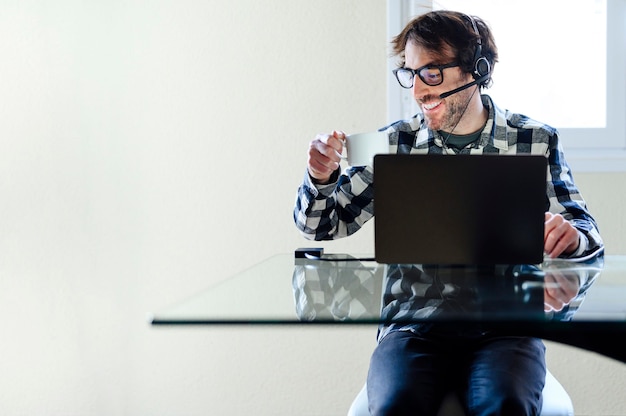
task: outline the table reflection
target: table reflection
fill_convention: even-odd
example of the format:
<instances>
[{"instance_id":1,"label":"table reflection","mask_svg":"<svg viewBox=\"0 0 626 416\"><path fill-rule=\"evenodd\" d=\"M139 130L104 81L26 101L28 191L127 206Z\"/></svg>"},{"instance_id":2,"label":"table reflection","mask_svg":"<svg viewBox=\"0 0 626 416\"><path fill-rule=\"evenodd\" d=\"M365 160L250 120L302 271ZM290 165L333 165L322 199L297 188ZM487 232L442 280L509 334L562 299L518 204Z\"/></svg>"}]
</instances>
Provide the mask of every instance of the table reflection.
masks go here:
<instances>
[{"instance_id":1,"label":"table reflection","mask_svg":"<svg viewBox=\"0 0 626 416\"><path fill-rule=\"evenodd\" d=\"M373 262L362 262L351 255L327 255L321 260L296 259L292 281L297 315L300 320L309 321L323 320L346 321L358 320L371 321L378 321L380 316L380 305L381 283L383 279L384 265Z\"/></svg>"},{"instance_id":2,"label":"table reflection","mask_svg":"<svg viewBox=\"0 0 626 416\"><path fill-rule=\"evenodd\" d=\"M459 320L483 322L487 321L546 320L566 321L571 319L583 301L587 292L602 271L604 260L602 255L584 261L576 262L558 259L545 261L539 265L450 266L438 265L384 265L373 262L364 262L355 257L343 255L327 255L320 259L296 259L292 281L297 315L301 321L344 321L377 322L391 326L401 323L418 323Z\"/></svg>"}]
</instances>

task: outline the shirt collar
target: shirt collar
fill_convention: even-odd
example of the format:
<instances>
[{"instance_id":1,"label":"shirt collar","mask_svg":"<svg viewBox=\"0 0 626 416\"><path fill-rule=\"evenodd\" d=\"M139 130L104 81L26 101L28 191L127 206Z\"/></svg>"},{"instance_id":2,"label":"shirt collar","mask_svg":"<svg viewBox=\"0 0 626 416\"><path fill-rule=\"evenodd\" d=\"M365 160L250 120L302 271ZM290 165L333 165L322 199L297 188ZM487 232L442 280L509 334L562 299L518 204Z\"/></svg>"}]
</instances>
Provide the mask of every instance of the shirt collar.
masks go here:
<instances>
[{"instance_id":1,"label":"shirt collar","mask_svg":"<svg viewBox=\"0 0 626 416\"><path fill-rule=\"evenodd\" d=\"M481 94L481 99L484 107L488 109L488 118L479 140L471 146L481 148L490 145L501 150L508 150L510 146L515 145L515 136L507 134L508 126L505 112L495 105L490 96L485 94ZM438 146L443 148L444 138L437 132L425 128L425 120L422 119L420 131L427 134L427 137L422 137L422 141L427 138L433 139Z\"/></svg>"},{"instance_id":2,"label":"shirt collar","mask_svg":"<svg viewBox=\"0 0 626 416\"><path fill-rule=\"evenodd\" d=\"M503 150L507 150L510 146L514 145L515 137L507 134L507 122L505 112L496 106L490 96L482 93L481 97L483 105L487 108L489 112L488 119L480 139L479 147L483 147L491 143L496 148Z\"/></svg>"}]
</instances>

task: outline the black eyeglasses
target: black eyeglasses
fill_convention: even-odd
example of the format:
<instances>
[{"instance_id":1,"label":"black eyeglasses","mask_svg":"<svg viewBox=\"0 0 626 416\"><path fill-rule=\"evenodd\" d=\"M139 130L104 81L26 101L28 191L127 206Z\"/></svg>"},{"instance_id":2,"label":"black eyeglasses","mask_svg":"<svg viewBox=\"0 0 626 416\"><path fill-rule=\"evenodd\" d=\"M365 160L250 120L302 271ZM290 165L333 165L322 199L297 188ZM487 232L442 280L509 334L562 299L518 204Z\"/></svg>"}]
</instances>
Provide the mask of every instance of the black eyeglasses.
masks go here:
<instances>
[{"instance_id":1,"label":"black eyeglasses","mask_svg":"<svg viewBox=\"0 0 626 416\"><path fill-rule=\"evenodd\" d=\"M396 68L393 72L400 85L404 88L413 88L415 75L417 75L426 85L433 86L440 85L443 81L443 69L460 66L455 62L444 64L445 65L426 65L415 70L407 68Z\"/></svg>"}]
</instances>

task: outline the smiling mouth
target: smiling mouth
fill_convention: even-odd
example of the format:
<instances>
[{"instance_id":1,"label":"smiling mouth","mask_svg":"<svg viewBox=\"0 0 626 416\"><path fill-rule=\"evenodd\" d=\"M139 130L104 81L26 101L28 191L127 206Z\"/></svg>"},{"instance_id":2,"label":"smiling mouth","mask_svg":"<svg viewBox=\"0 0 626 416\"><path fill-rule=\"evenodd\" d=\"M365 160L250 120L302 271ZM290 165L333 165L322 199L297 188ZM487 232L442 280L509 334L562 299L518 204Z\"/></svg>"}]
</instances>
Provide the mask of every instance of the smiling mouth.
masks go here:
<instances>
[{"instance_id":1,"label":"smiling mouth","mask_svg":"<svg viewBox=\"0 0 626 416\"><path fill-rule=\"evenodd\" d=\"M441 99L440 101L438 101L427 103L422 103L422 108L425 110L431 110L438 106L442 103Z\"/></svg>"}]
</instances>

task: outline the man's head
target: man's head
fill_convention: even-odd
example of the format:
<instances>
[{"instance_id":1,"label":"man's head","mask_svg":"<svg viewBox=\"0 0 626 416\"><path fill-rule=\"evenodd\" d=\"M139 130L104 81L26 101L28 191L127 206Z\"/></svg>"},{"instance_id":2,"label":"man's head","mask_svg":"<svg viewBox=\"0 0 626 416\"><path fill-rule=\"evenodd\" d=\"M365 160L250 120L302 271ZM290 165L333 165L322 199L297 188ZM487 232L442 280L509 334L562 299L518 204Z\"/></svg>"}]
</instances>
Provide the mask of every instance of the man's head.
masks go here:
<instances>
[{"instance_id":1,"label":"man's head","mask_svg":"<svg viewBox=\"0 0 626 416\"><path fill-rule=\"evenodd\" d=\"M449 58L448 53L452 54L454 60L465 73L472 74L475 79L483 75L490 74L498 58L497 48L490 29L480 18L453 11L440 10L421 15L409 22L402 32L392 40L393 55L400 57L400 67L405 65L405 49L408 41L435 55L439 55L442 60ZM479 84L482 88L490 82L490 76Z\"/></svg>"},{"instance_id":2,"label":"man's head","mask_svg":"<svg viewBox=\"0 0 626 416\"><path fill-rule=\"evenodd\" d=\"M476 131L482 127L487 118L477 89L488 84L493 66L497 60L497 50L490 31L486 24L480 19L456 12L448 11L435 11L420 16L411 21L393 41L394 54L401 59L400 69L396 71L396 76L401 85L406 88L411 88L416 101L421 108L429 128L462 134L468 134Z\"/></svg>"}]
</instances>

